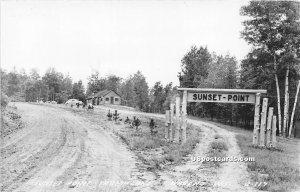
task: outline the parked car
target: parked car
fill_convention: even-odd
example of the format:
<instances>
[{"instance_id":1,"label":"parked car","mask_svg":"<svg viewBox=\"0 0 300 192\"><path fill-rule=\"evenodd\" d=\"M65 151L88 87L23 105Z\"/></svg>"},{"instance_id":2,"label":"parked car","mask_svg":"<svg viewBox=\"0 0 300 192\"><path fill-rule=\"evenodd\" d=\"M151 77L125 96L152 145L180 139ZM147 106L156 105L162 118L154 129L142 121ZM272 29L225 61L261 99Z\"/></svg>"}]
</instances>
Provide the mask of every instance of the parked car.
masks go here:
<instances>
[{"instance_id":1,"label":"parked car","mask_svg":"<svg viewBox=\"0 0 300 192\"><path fill-rule=\"evenodd\" d=\"M79 103L79 105L83 105L83 102L76 99L69 99L65 104L67 105L71 105L76 106L77 103Z\"/></svg>"}]
</instances>

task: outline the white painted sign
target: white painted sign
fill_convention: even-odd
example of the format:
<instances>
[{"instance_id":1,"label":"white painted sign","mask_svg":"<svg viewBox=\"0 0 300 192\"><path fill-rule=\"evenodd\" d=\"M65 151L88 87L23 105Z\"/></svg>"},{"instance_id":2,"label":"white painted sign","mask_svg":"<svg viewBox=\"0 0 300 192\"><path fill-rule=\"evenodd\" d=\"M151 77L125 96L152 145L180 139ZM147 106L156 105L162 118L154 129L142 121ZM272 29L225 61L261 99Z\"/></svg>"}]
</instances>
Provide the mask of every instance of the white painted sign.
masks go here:
<instances>
[{"instance_id":1,"label":"white painted sign","mask_svg":"<svg viewBox=\"0 0 300 192\"><path fill-rule=\"evenodd\" d=\"M254 104L255 102L255 94L249 93L236 93L232 94L218 93L196 92L192 93L193 92L188 92L187 102L210 102L229 103L249 103Z\"/></svg>"}]
</instances>

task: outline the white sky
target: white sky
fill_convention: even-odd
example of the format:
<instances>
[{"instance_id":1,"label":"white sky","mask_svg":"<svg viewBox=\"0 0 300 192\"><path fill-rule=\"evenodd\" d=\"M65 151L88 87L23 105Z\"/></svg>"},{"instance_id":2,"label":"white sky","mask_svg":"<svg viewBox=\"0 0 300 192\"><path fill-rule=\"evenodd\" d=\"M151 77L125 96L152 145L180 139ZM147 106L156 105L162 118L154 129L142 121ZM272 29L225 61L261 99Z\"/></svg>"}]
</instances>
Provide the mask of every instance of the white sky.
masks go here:
<instances>
[{"instance_id":1,"label":"white sky","mask_svg":"<svg viewBox=\"0 0 300 192\"><path fill-rule=\"evenodd\" d=\"M240 38L240 32L243 28L241 22L243 18L239 15L240 7L248 2L246 1L134 1L51 1L1 1L1 67L9 71L15 66L19 69L23 68L28 72L33 68L37 68L42 75L51 66L64 73L69 73L75 81L81 79L86 83L88 77L94 70L98 70L102 76L110 74L115 74L124 78L140 69L151 87L157 80L165 84L172 81L175 86L179 84L177 77L180 68L181 60L192 45L208 47L209 51L214 51L218 54L224 54L228 52L239 60L245 57L250 48L244 40Z\"/></svg>"}]
</instances>

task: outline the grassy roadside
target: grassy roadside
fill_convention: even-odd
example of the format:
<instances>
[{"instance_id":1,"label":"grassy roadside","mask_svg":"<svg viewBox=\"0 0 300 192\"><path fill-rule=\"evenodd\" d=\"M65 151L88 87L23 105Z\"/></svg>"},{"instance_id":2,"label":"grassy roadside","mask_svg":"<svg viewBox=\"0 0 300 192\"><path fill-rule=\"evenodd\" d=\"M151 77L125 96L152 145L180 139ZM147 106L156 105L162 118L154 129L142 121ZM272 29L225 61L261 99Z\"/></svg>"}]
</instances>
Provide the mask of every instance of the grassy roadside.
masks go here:
<instances>
[{"instance_id":1,"label":"grassy roadside","mask_svg":"<svg viewBox=\"0 0 300 192\"><path fill-rule=\"evenodd\" d=\"M237 135L237 140L242 152L246 156L251 157L255 157L255 162L248 162L248 169L252 174L252 178L258 189L272 191L272 192L291 191L298 191L300 182L300 174L299 157L300 151L299 144L300 144L299 140L285 140L281 139L278 145L278 150L271 150L256 148L251 145L252 138L252 134L250 133L247 135L243 135L241 134Z\"/></svg>"},{"instance_id":2,"label":"grassy roadside","mask_svg":"<svg viewBox=\"0 0 300 192\"><path fill-rule=\"evenodd\" d=\"M125 142L129 147L132 150L137 153L140 158L147 164L152 171L154 171L157 169L164 169L165 165L172 164L177 164L185 160L186 160L187 156L192 152L196 145L200 140L200 134L201 130L189 124L187 130L187 137L190 138L185 144L180 144L167 142L164 138L164 123L160 120L155 120L158 126L157 130L157 134L153 135L150 134L150 130L146 123L143 123L139 131L137 131L125 125L125 131L123 126L123 131L117 133ZM148 122L148 117L143 117L142 122Z\"/></svg>"},{"instance_id":3,"label":"grassy roadside","mask_svg":"<svg viewBox=\"0 0 300 192\"><path fill-rule=\"evenodd\" d=\"M252 131L247 130L237 127L232 126L224 125L220 123L203 120L213 124L224 129L237 133L236 137L240 148L242 153L246 157L255 157L255 162L247 162L248 171L251 173L253 185L258 189L268 191L277 192L281 192L300 191L300 139L283 139L278 137L278 147L274 150L256 148L252 146ZM193 120L198 118L192 117Z\"/></svg>"}]
</instances>

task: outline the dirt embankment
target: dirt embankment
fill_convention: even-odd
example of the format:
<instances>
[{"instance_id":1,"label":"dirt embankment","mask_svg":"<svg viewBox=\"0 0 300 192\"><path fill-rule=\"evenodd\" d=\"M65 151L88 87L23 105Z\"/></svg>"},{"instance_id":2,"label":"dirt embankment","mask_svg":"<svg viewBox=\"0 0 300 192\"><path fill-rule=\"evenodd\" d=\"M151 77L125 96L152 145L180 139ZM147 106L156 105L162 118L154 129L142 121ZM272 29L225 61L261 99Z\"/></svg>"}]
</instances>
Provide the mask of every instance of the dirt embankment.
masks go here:
<instances>
[{"instance_id":1,"label":"dirt embankment","mask_svg":"<svg viewBox=\"0 0 300 192\"><path fill-rule=\"evenodd\" d=\"M5 137L9 137L9 135L15 132L24 127L21 117L18 113L18 112L15 106L7 106L6 108L2 109L1 114L1 128L0 137L5 138Z\"/></svg>"}]
</instances>

